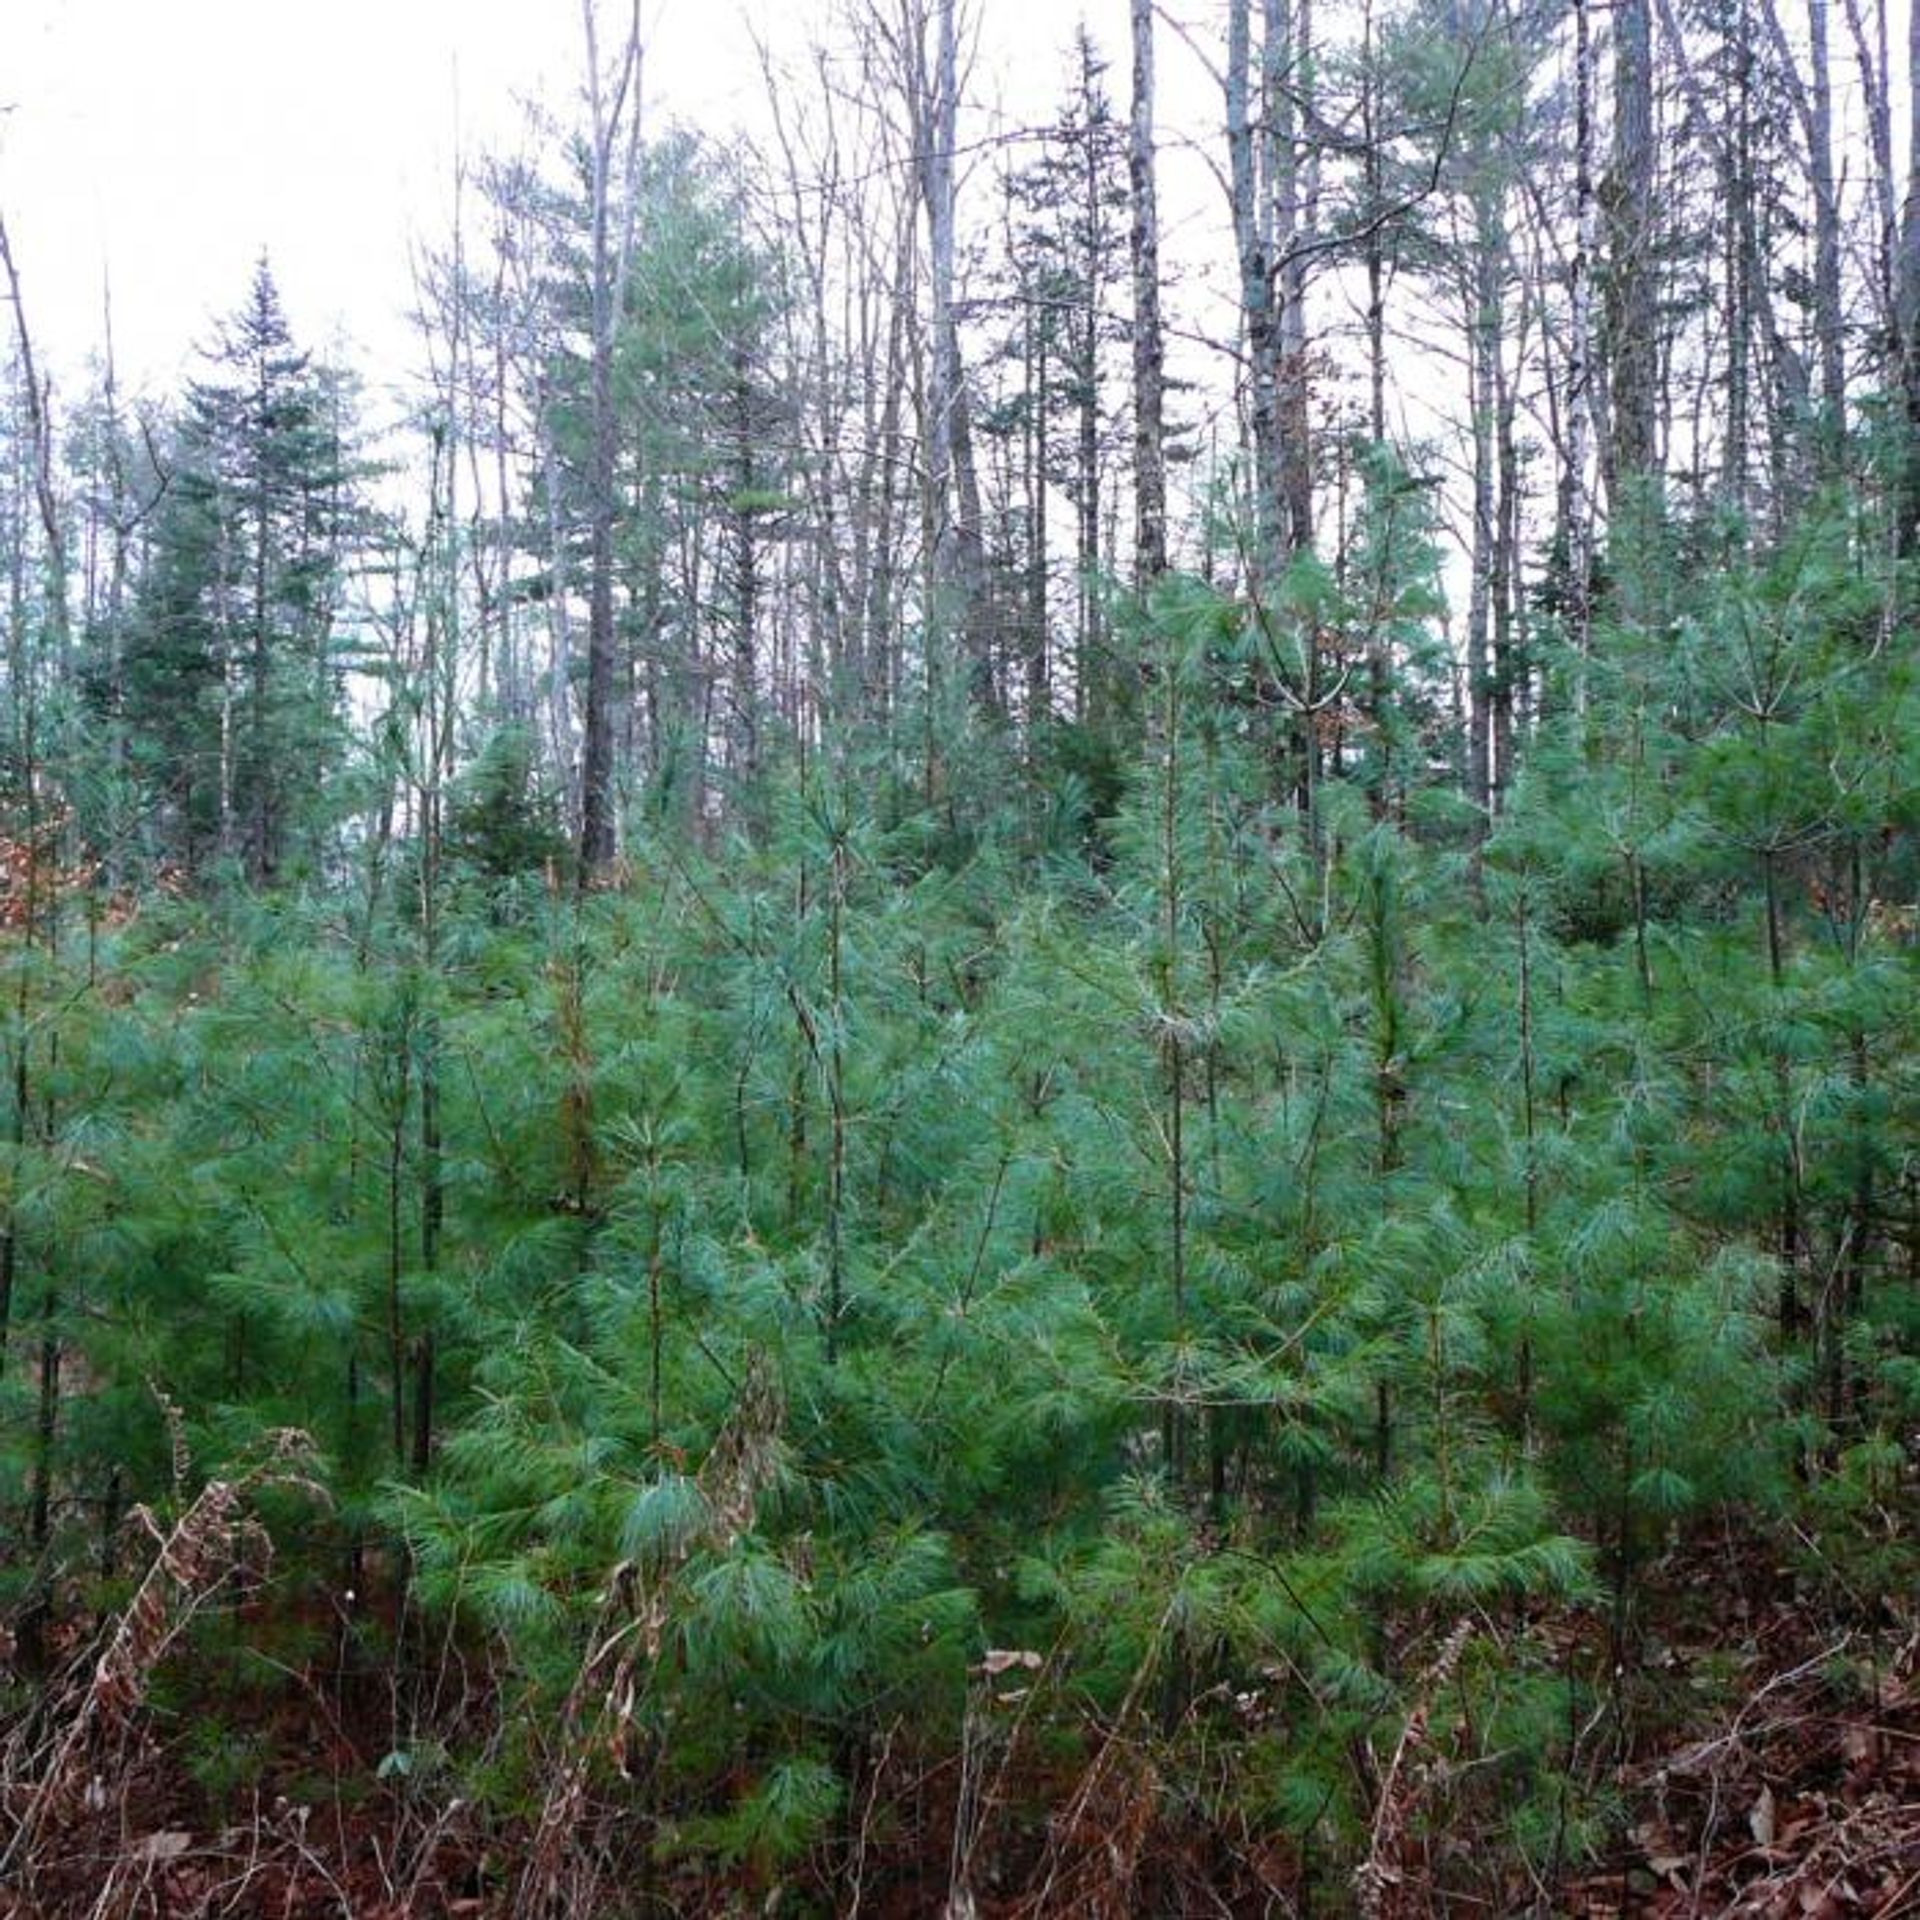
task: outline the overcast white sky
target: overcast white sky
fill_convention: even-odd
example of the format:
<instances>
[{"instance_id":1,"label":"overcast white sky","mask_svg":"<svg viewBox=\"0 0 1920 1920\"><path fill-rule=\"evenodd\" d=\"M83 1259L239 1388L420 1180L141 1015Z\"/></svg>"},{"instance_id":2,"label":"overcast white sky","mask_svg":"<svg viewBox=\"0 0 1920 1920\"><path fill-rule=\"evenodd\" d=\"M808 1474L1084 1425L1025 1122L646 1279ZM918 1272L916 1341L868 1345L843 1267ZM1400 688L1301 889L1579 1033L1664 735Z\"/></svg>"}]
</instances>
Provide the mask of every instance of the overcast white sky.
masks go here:
<instances>
[{"instance_id":1,"label":"overcast white sky","mask_svg":"<svg viewBox=\"0 0 1920 1920\"><path fill-rule=\"evenodd\" d=\"M269 250L298 335L309 344L339 343L376 384L402 373L411 243L445 232L453 154L513 140L524 95L564 104L582 71L578 0L334 0L325 9L288 0L0 0L0 192L41 353L72 382L102 332L103 289L111 272L115 340L124 384L170 389L215 317L236 307L261 247ZM748 17L795 42L830 24L823 0L645 0L649 122L679 119L713 132L764 121ZM1125 0L979 0L981 57L975 92L1042 110L1060 91L1072 27L1083 13L1116 62L1111 85L1125 111ZM1168 89L1211 91L1170 36L1161 53L1164 120L1174 121Z\"/></svg>"},{"instance_id":2,"label":"overcast white sky","mask_svg":"<svg viewBox=\"0 0 1920 1920\"><path fill-rule=\"evenodd\" d=\"M405 382L417 357L407 325L411 249L448 231L454 154L518 143L521 98L540 97L564 111L583 70L579 0L334 0L325 8L300 0L0 0L0 192L40 353L71 398L102 335L103 294L109 272L122 385L167 395L244 291L255 257L268 249L301 342L339 351L379 390ZM647 124L683 121L716 136L767 122L749 21L786 47L832 32L830 0L645 0ZM1172 32L1158 35L1163 209L1172 261L1186 270L1175 300L1191 315L1231 288L1231 252L1209 155L1219 156L1220 96L1194 51ZM1070 35L1083 15L1112 61L1109 85L1124 113L1126 0L971 0L980 50L970 95L1029 125L1043 119L1063 92ZM1458 380L1447 363L1431 363L1402 399L1419 434L1456 409ZM1218 0L1185 0L1196 44L1217 47ZM1836 75L1844 115L1854 92L1852 62L1843 48ZM1221 363L1204 354L1181 371L1218 384ZM1907 0L1892 0L1894 46L1902 46ZM1779 0L1794 32L1806 0ZM1191 343L1175 340L1176 359L1195 360Z\"/></svg>"},{"instance_id":3,"label":"overcast white sky","mask_svg":"<svg viewBox=\"0 0 1920 1920\"><path fill-rule=\"evenodd\" d=\"M35 327L63 358L81 334L97 340L105 274L111 271L117 345L131 377L165 383L213 316L236 306L256 255L268 248L298 329L311 342L339 331L384 358L397 343L396 315L407 299L409 242L439 229L455 148L505 137L515 120L515 95L555 91L579 64L579 10L564 0L334 0L324 9L283 0L0 0L0 188ZM672 87L666 57L697 13L709 55L701 76L717 107L726 105L715 28L737 29L736 9L722 1L653 0L661 46L652 92Z\"/></svg>"}]
</instances>

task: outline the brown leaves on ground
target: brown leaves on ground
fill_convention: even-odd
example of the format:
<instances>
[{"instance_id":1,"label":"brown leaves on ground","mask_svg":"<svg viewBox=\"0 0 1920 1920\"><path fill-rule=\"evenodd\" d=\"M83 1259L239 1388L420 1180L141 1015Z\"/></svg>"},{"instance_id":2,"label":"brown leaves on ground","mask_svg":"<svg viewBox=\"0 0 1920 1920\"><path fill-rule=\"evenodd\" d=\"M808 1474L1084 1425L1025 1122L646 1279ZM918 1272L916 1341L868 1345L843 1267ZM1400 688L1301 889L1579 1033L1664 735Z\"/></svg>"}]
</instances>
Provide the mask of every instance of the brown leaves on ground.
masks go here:
<instances>
[{"instance_id":1,"label":"brown leaves on ground","mask_svg":"<svg viewBox=\"0 0 1920 1920\"><path fill-rule=\"evenodd\" d=\"M85 1914L95 1920L213 1920L214 1916L270 1916L283 1920L472 1920L499 1907L469 1890L473 1881L462 1849L446 1845L397 1885L390 1808L370 1806L348 1814L337 1808L317 1809L281 1801L246 1822L206 1834L168 1827L111 1844L104 1831L93 1847L66 1852L32 1895L0 1889L0 1920L57 1920Z\"/></svg>"},{"instance_id":2,"label":"brown leaves on ground","mask_svg":"<svg viewBox=\"0 0 1920 1920\"><path fill-rule=\"evenodd\" d=\"M963 1753L921 1747L898 1725L854 1768L849 1797L857 1837L796 1869L807 1898L882 1920L944 1912L977 1920L1118 1920L1131 1915L1350 1913L1368 1903L1403 1920L1441 1915L1638 1916L1643 1920L1843 1920L1920 1914L1920 1628L1824 1614L1757 1538L1679 1554L1654 1573L1639 1669L1624 1677L1627 1752L1610 1779L1631 1814L1611 1865L1545 1889L1513 1868L1470 1806L1421 1796L1427 1713L1418 1712L1379 1778L1372 1846L1358 1879L1325 1860L1308 1895L1309 1866L1277 1833L1210 1823L1170 1771L1149 1658L1122 1708L1074 1755L1041 1732L1053 1663L1040 1653L994 1648L977 1665ZM247 1811L216 1816L121 1698L128 1671L111 1636L88 1670L105 1688L97 1714L127 1735L109 1804L87 1794L93 1767L73 1777L43 1832L33 1885L0 1884L0 1920L365 1916L370 1920L499 1920L539 1905L526 1897L543 1823L493 1819L448 1792L416 1791L376 1770L387 1728L381 1699L332 1769L336 1783L361 1785L302 1805L276 1763ZM624 1716L648 1639L646 1597L635 1589L607 1630L614 1650L589 1664L568 1751L600 1752ZM764 1899L742 1876L690 1861L661 1869L652 1896L693 1920ZM571 1791L564 1769L554 1777L577 1842L601 1835L602 1892L635 1863L619 1853L619 1806ZM172 1589L209 1580L216 1556L180 1536L212 1525L213 1500L184 1512L150 1574ZM748 1520L749 1457L719 1449L703 1484L721 1526ZM1598 1656L1595 1619L1550 1612L1525 1629L1574 1664ZM1426 1645L1415 1704L1438 1702L1467 1626ZM177 1613L135 1601L117 1629L147 1641ZM272 1754L319 1751L329 1731L277 1727ZM1446 1885L1463 1847L1479 1854L1478 1876ZM749 1408L735 1443L763 1428Z\"/></svg>"},{"instance_id":3,"label":"brown leaves on ground","mask_svg":"<svg viewBox=\"0 0 1920 1920\"><path fill-rule=\"evenodd\" d=\"M1629 1768L1624 1780L1639 1814L1621 1867L1570 1889L1565 1912L1588 1916L1629 1914L1655 1920L1724 1916L1758 1920L1828 1920L1920 1914L1920 1630L1875 1639L1856 1629L1819 1643L1803 1610L1781 1601L1742 1653L1743 1697L1712 1731Z\"/></svg>"}]
</instances>

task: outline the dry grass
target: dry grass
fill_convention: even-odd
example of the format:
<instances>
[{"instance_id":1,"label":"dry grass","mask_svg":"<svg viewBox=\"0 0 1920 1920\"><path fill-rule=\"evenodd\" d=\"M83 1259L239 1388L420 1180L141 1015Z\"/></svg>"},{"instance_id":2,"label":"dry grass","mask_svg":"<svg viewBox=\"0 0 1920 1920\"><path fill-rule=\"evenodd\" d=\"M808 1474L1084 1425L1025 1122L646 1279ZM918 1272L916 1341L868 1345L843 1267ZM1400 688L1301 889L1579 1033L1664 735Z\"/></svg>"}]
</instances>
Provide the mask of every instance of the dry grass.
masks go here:
<instances>
[{"instance_id":1,"label":"dry grass","mask_svg":"<svg viewBox=\"0 0 1920 1920\"><path fill-rule=\"evenodd\" d=\"M1429 1725L1434 1699L1451 1679L1471 1635L1473 1622L1464 1618L1455 1625L1422 1678L1419 1697L1402 1730L1378 1794L1368 1855L1353 1877L1358 1911L1364 1920L1399 1920L1424 1907L1410 1904L1402 1849L1410 1817L1418 1802L1423 1783L1418 1760L1428 1744Z\"/></svg>"},{"instance_id":2,"label":"dry grass","mask_svg":"<svg viewBox=\"0 0 1920 1920\"><path fill-rule=\"evenodd\" d=\"M626 1774L632 1758L634 1721L647 1675L660 1654L670 1614L673 1577L697 1549L724 1550L752 1527L760 1495L773 1475L784 1409L771 1368L757 1355L749 1366L737 1404L695 1478L710 1519L697 1536L683 1543L671 1562L648 1578L630 1561L614 1569L583 1661L562 1713L560 1753L514 1902L514 1913L527 1916L588 1916L597 1911L600 1871L592 1850L579 1844L595 1767L605 1759Z\"/></svg>"},{"instance_id":3,"label":"dry grass","mask_svg":"<svg viewBox=\"0 0 1920 1920\"><path fill-rule=\"evenodd\" d=\"M261 1460L236 1478L208 1480L168 1528L145 1506L136 1508L128 1521L155 1541L155 1552L127 1605L108 1623L91 1666L50 1691L47 1712L15 1732L0 1763L0 1792L13 1829L0 1856L0 1876L30 1891L44 1864L45 1848L54 1837L119 1805L124 1798L134 1733L155 1671L197 1615L237 1579L262 1577L271 1561L270 1537L249 1509L249 1498L265 1485L295 1485L326 1499L311 1476L312 1446L306 1435L288 1429L269 1436ZM184 1482L191 1469L178 1412L162 1400L173 1437L176 1481Z\"/></svg>"}]
</instances>

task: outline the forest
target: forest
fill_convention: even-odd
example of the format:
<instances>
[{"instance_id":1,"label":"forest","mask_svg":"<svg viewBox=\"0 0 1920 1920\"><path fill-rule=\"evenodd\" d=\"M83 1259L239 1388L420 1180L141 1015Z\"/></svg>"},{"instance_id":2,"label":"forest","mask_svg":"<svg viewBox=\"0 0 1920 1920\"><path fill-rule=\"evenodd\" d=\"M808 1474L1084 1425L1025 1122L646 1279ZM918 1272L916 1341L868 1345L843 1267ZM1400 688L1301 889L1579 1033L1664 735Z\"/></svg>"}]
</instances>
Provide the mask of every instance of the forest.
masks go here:
<instances>
[{"instance_id":1,"label":"forest","mask_svg":"<svg viewBox=\"0 0 1920 1920\"><path fill-rule=\"evenodd\" d=\"M175 390L124 380L110 343L46 333L21 224L0 225L0 1916L445 1916L1811 1916L1920 1912L1920 9L1838 0L1127 0L1042 43L983 0L833 0L762 60L763 127L739 138L657 112L638 0L554 8L575 81L461 166L415 275L409 364L363 367L312 342L265 251L248 284L204 289L208 326ZM984 111L986 59L1016 57L1053 104L1020 126Z\"/></svg>"}]
</instances>

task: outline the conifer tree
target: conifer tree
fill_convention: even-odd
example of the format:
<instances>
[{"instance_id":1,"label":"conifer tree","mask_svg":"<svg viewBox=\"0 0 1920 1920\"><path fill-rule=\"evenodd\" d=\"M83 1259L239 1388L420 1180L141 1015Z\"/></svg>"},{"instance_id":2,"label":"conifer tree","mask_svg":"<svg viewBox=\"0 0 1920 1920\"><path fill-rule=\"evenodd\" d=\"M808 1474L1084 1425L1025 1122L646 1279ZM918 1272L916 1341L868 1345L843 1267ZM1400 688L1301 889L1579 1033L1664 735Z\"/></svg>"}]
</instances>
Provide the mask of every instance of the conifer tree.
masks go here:
<instances>
[{"instance_id":1,"label":"conifer tree","mask_svg":"<svg viewBox=\"0 0 1920 1920\"><path fill-rule=\"evenodd\" d=\"M340 664L336 626L358 512L347 395L340 376L320 370L295 346L270 269L262 259L244 304L223 326L202 378L190 388L169 458L173 472L152 529L154 548L124 665L131 757L159 802L160 850L196 868L215 858L235 861L255 884L271 881L297 850L311 858L323 845L319 807L328 774L342 754Z\"/></svg>"}]
</instances>

